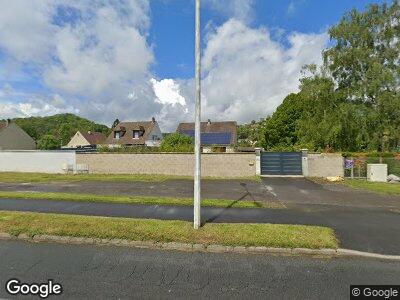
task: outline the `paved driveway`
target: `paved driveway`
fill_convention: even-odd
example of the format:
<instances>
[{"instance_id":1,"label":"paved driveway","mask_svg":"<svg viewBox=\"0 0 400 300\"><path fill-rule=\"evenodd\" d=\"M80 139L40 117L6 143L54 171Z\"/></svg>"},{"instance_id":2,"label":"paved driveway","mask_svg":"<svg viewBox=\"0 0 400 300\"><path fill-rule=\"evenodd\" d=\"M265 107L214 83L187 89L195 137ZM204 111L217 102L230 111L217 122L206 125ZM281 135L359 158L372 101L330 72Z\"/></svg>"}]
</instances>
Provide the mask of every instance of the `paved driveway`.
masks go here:
<instances>
[{"instance_id":1,"label":"paved driveway","mask_svg":"<svg viewBox=\"0 0 400 300\"><path fill-rule=\"evenodd\" d=\"M349 187L339 184L320 184L305 178L273 177L275 178L265 177L262 180L263 185L270 195L278 199L288 207L299 209L309 209L314 205L320 206L323 205L330 206L364 208L393 210L400 209L400 196L383 195L365 191L353 189Z\"/></svg>"}]
</instances>

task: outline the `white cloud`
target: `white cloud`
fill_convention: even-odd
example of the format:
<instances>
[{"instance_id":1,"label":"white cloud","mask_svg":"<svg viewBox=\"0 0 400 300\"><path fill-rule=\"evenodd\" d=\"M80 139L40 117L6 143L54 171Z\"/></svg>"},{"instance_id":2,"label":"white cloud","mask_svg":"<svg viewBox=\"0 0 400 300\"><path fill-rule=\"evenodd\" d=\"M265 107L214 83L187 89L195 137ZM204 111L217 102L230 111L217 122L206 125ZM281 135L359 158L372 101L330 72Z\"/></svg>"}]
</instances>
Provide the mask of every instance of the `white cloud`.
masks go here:
<instances>
[{"instance_id":1,"label":"white cloud","mask_svg":"<svg viewBox=\"0 0 400 300\"><path fill-rule=\"evenodd\" d=\"M74 108L66 104L59 95L55 95L54 98L47 99L43 96L39 98L37 97L32 97L32 95L24 95L27 97L27 101L11 102L6 100L2 100L2 98L0 95L0 119L3 119L13 117L19 117L42 116L48 116L56 114L70 112L74 113L79 114L79 109Z\"/></svg>"},{"instance_id":2,"label":"white cloud","mask_svg":"<svg viewBox=\"0 0 400 300\"><path fill-rule=\"evenodd\" d=\"M45 115L70 111L99 122L110 124L114 119L127 120L148 120L154 115L165 131L174 131L179 121L193 121L194 91L193 79L184 80L177 78L155 80L157 76L150 71L154 60L152 48L147 40L150 23L149 1L145 0L101 0L95 1L39 0L17 1L0 2L0 49L7 55L7 64L2 61L2 66L12 66L12 70L0 70L1 79L12 76L26 78L34 76L44 87L43 95L22 91L7 85L0 92L0 118L18 116ZM272 38L265 27L253 28L247 25L253 13L251 0L239 0L225 1L207 0L208 5L234 19L230 19L222 25L209 31L206 37L203 61L203 119L248 121L262 117L273 112L287 94L297 90L301 67L305 64L321 62L321 51L328 39L327 34L311 34L293 33L280 38L286 41L286 46ZM22 66L31 68L27 74Z\"/></svg>"},{"instance_id":3,"label":"white cloud","mask_svg":"<svg viewBox=\"0 0 400 300\"><path fill-rule=\"evenodd\" d=\"M117 117L121 119L147 119L161 111L161 106L154 102L156 98L148 81L152 76L149 70L154 59L151 47L147 42L147 36L150 23L149 11L150 7L148 0L102 0L94 1L40 0L28 1L19 0L11 2L0 2L0 50L4 51L7 62L2 64L13 66L1 74L2 79L19 76L22 69L29 65L29 71L23 75L37 76L37 80L44 85L47 95L42 98L42 103L35 97L16 91L7 98L0 98L0 113L21 116L29 113L36 114L41 106L45 115L48 111L59 112L69 109L73 111L79 110L83 116L91 118L97 121L109 122ZM64 103L61 108L50 104L46 105L47 98L57 99L56 95L62 95ZM128 96L133 90L144 99L134 100Z\"/></svg>"},{"instance_id":4,"label":"white cloud","mask_svg":"<svg viewBox=\"0 0 400 300\"><path fill-rule=\"evenodd\" d=\"M285 47L281 44L271 39L269 32L266 28L250 28L240 21L231 19L209 35L204 53L203 62L204 75L202 87L203 101L202 115L203 119L228 120L236 120L240 122L247 122L251 120L261 118L271 114L287 95L298 90L300 72L303 65L313 63L321 63L321 52L328 40L327 34L310 34L292 33L288 38L289 47ZM183 95L188 100L191 94L187 93Z\"/></svg>"},{"instance_id":5,"label":"white cloud","mask_svg":"<svg viewBox=\"0 0 400 300\"><path fill-rule=\"evenodd\" d=\"M157 97L157 101L162 104L169 104L173 105L178 104L185 106L186 102L185 98L180 94L180 88L179 84L172 79L165 79L158 81L153 78L149 81L152 83L154 92Z\"/></svg>"},{"instance_id":6,"label":"white cloud","mask_svg":"<svg viewBox=\"0 0 400 300\"><path fill-rule=\"evenodd\" d=\"M229 18L234 18L243 21L248 22L252 20L254 14L253 9L254 0L205 0L204 2L206 6L212 9L217 11L223 15Z\"/></svg>"},{"instance_id":7,"label":"white cloud","mask_svg":"<svg viewBox=\"0 0 400 300\"><path fill-rule=\"evenodd\" d=\"M67 26L58 31L55 37L56 45L56 52L59 62L44 71L44 80L49 86L66 92L70 94L80 95L97 96L111 88L125 88L120 86L135 79L142 79L146 76L149 66L153 61L153 56L147 44L146 39L137 28L125 26L120 22L119 17L114 8L100 8L91 19L79 23L76 27Z\"/></svg>"},{"instance_id":8,"label":"white cloud","mask_svg":"<svg viewBox=\"0 0 400 300\"><path fill-rule=\"evenodd\" d=\"M287 15L291 15L295 14L297 10L298 10L301 5L305 3L305 0L291 0L288 6L286 13Z\"/></svg>"},{"instance_id":9,"label":"white cloud","mask_svg":"<svg viewBox=\"0 0 400 300\"><path fill-rule=\"evenodd\" d=\"M0 5L0 49L2 49L9 55L21 62L30 62L32 59L38 62L42 62L47 59L52 42L49 38L54 34L56 27L51 24L51 20L53 12L53 6L50 0L33 0L29 1L17 0L15 1L3 1Z\"/></svg>"}]
</instances>

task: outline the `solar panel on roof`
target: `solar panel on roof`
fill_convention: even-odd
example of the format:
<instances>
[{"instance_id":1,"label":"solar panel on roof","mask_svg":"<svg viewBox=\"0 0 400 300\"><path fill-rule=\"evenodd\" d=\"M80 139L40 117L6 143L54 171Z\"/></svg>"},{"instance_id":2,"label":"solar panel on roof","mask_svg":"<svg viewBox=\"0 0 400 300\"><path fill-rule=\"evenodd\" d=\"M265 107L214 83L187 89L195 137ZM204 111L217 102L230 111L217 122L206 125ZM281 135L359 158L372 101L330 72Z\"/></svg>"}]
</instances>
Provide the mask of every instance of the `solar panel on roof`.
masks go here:
<instances>
[{"instance_id":1,"label":"solar panel on roof","mask_svg":"<svg viewBox=\"0 0 400 300\"><path fill-rule=\"evenodd\" d=\"M220 132L216 133L201 133L201 144L204 145L227 145L231 144L231 133L229 132ZM180 133L185 134L193 138L194 138L194 130L184 130Z\"/></svg>"},{"instance_id":2,"label":"solar panel on roof","mask_svg":"<svg viewBox=\"0 0 400 300\"><path fill-rule=\"evenodd\" d=\"M220 133L202 133L201 136L201 143L204 145L227 145L231 143L231 133L227 132L222 132Z\"/></svg>"}]
</instances>

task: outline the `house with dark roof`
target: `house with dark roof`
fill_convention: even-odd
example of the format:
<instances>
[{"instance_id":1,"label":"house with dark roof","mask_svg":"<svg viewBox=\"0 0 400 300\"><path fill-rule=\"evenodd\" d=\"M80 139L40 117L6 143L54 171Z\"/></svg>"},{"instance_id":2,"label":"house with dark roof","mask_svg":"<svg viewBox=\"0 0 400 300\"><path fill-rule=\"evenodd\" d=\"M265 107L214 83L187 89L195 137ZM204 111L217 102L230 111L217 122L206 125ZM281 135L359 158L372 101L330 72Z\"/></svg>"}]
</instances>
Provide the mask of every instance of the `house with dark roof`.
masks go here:
<instances>
[{"instance_id":1,"label":"house with dark roof","mask_svg":"<svg viewBox=\"0 0 400 300\"><path fill-rule=\"evenodd\" d=\"M15 123L9 119L5 120L0 120L0 150L36 150L36 144L32 137L31 137L20 127Z\"/></svg>"},{"instance_id":2,"label":"house with dark roof","mask_svg":"<svg viewBox=\"0 0 400 300\"><path fill-rule=\"evenodd\" d=\"M98 132L90 132L92 131L85 132L77 131L77 132L71 139L67 146L67 148L78 148L87 147L96 148L98 145L103 144L106 139L106 135L102 133Z\"/></svg>"},{"instance_id":3,"label":"house with dark roof","mask_svg":"<svg viewBox=\"0 0 400 300\"><path fill-rule=\"evenodd\" d=\"M201 122L201 141L202 151L206 153L209 152L234 152L234 148L237 143L237 122L233 121L217 122L213 122L212 123L210 119L206 122ZM195 127L195 123L179 123L177 130L178 133L187 135L194 138Z\"/></svg>"},{"instance_id":4,"label":"house with dark roof","mask_svg":"<svg viewBox=\"0 0 400 300\"><path fill-rule=\"evenodd\" d=\"M132 146L159 146L161 143L163 137L159 126L156 120L153 117L151 121L127 122L121 122L113 128L111 134L107 138L104 144L110 147L119 147L123 146L127 147Z\"/></svg>"}]
</instances>

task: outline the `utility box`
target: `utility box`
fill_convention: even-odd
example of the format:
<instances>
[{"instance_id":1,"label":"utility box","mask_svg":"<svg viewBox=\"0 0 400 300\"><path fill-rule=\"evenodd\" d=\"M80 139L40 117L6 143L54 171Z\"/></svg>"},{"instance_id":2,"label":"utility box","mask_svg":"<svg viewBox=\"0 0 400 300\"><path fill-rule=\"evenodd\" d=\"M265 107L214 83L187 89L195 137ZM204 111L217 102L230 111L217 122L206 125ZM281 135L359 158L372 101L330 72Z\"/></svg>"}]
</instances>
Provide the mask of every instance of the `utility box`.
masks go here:
<instances>
[{"instance_id":1,"label":"utility box","mask_svg":"<svg viewBox=\"0 0 400 300\"><path fill-rule=\"evenodd\" d=\"M368 181L377 182L387 182L388 171L387 164L367 164L367 179Z\"/></svg>"}]
</instances>

